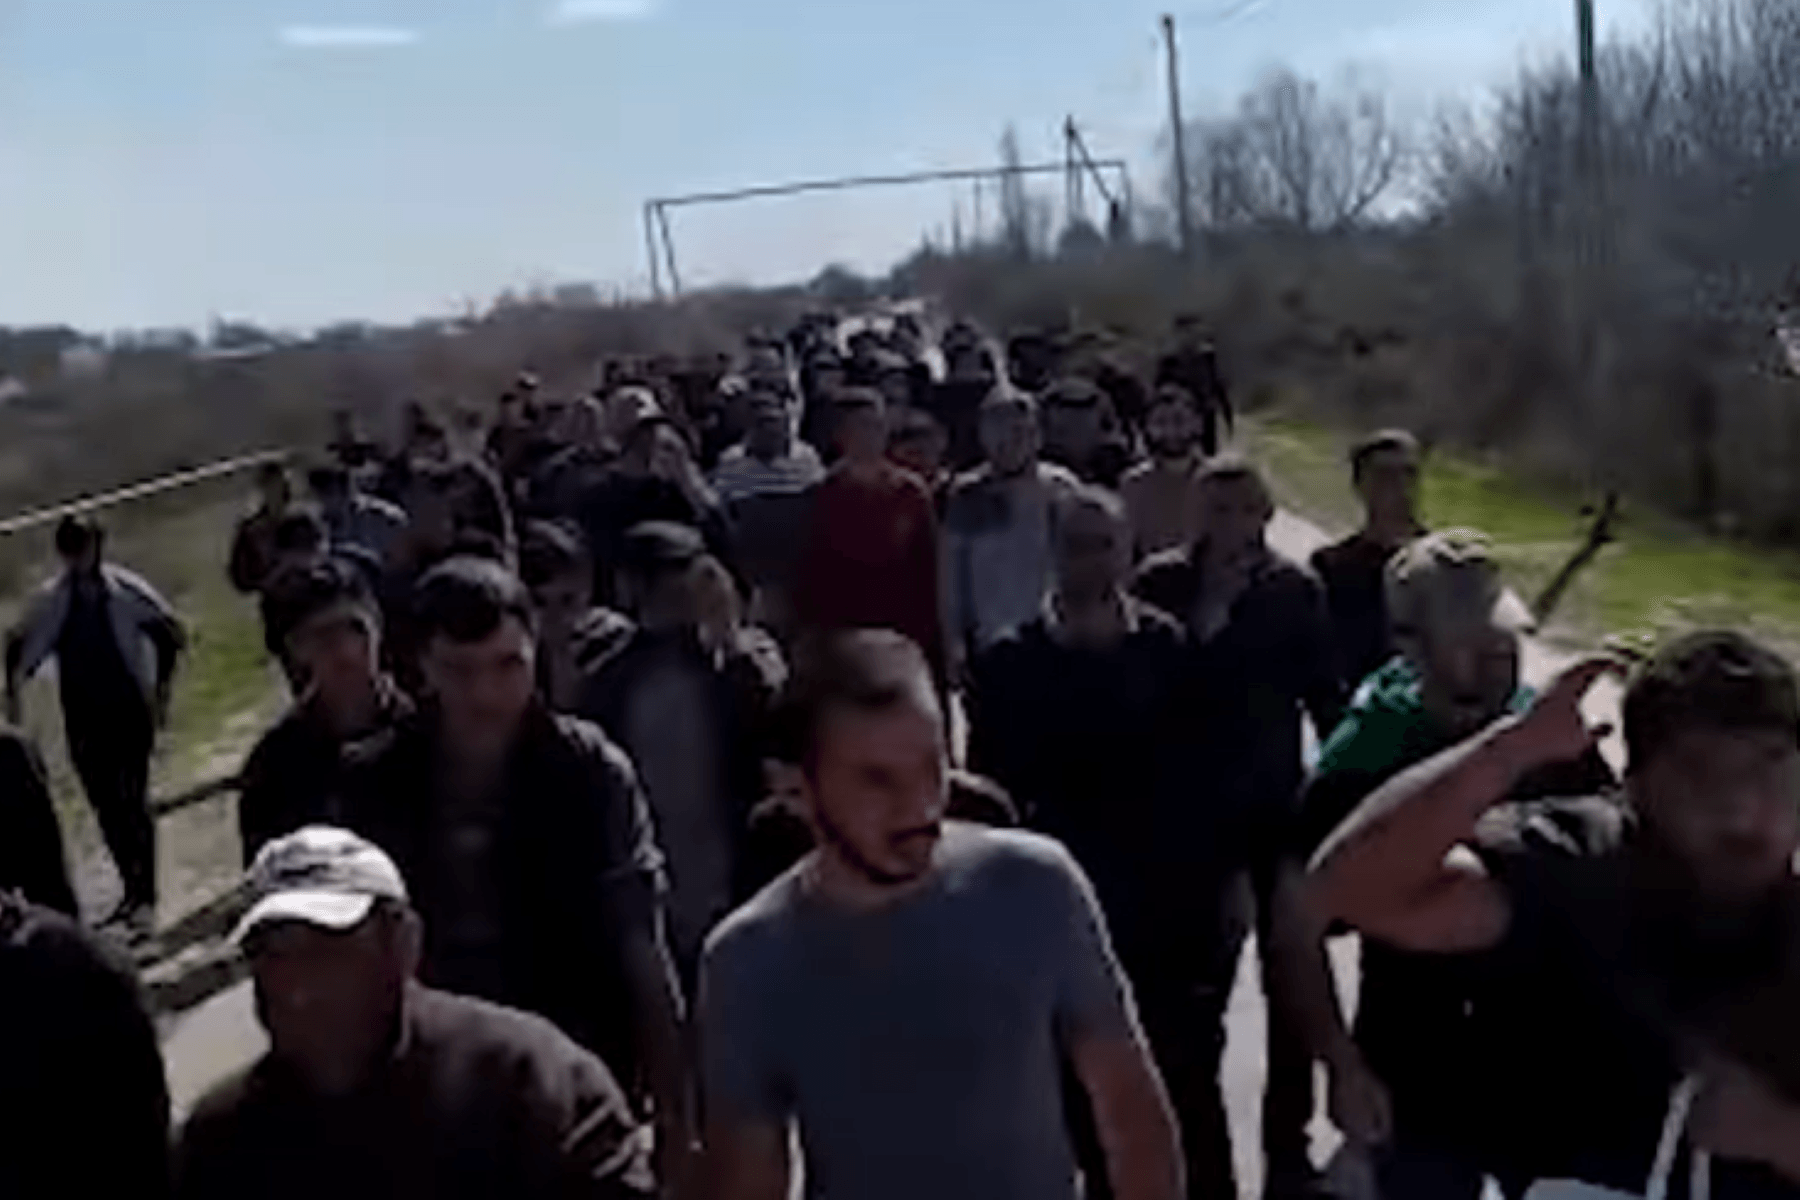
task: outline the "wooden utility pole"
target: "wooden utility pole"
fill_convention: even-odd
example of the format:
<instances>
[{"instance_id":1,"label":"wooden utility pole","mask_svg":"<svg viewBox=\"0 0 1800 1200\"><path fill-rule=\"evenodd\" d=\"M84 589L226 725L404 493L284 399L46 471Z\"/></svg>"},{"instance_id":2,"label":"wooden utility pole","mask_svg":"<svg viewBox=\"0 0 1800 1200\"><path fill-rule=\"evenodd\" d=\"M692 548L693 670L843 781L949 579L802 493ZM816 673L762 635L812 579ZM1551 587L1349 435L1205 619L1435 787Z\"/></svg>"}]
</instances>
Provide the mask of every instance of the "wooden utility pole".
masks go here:
<instances>
[{"instance_id":1,"label":"wooden utility pole","mask_svg":"<svg viewBox=\"0 0 1800 1200\"><path fill-rule=\"evenodd\" d=\"M1179 56L1174 16L1166 14L1162 17L1162 28L1166 45L1170 116L1180 249L1184 258L1191 257L1193 246L1192 210L1190 193L1191 185L1187 161L1184 123L1180 92Z\"/></svg>"}]
</instances>

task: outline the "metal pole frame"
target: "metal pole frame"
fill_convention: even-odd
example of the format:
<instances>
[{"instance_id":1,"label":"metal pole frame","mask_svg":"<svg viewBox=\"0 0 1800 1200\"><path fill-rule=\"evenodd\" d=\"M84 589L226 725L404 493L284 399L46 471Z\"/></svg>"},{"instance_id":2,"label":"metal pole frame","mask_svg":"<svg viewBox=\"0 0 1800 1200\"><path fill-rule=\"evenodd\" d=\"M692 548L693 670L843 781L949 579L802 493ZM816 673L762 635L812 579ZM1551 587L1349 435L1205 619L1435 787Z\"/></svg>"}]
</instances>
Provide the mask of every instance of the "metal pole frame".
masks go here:
<instances>
[{"instance_id":1,"label":"metal pole frame","mask_svg":"<svg viewBox=\"0 0 1800 1200\"><path fill-rule=\"evenodd\" d=\"M683 292L668 213L669 209L721 204L810 193L868 188L1005 178L1009 175L1044 175L1066 171L1066 163L1029 164L1013 169L989 167L822 179L649 199L645 207L647 228L653 223L660 235L670 294L678 300ZM1124 160L1113 158L1089 161L1095 175L1110 171L1117 177L1122 195L1131 196L1129 169ZM647 232L652 266L653 287L657 287L658 274L655 232Z\"/></svg>"},{"instance_id":2,"label":"metal pole frame","mask_svg":"<svg viewBox=\"0 0 1800 1200\"><path fill-rule=\"evenodd\" d=\"M664 291L660 266L654 203L645 203L643 210L643 220L652 295L655 300L660 301L664 299Z\"/></svg>"}]
</instances>

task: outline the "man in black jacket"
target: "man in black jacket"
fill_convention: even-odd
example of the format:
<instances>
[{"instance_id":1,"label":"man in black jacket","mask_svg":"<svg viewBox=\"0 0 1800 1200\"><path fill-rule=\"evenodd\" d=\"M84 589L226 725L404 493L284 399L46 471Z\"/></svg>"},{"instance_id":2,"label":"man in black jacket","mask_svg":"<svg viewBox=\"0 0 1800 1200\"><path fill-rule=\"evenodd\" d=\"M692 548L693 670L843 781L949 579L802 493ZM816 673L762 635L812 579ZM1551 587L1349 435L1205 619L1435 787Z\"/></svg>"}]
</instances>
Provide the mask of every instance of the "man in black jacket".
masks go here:
<instances>
[{"instance_id":1,"label":"man in black jacket","mask_svg":"<svg viewBox=\"0 0 1800 1200\"><path fill-rule=\"evenodd\" d=\"M263 597L270 638L309 684L290 711L258 741L245 764L239 802L239 827L246 867L265 843L313 823L342 824L354 789L353 776L393 741L397 727L413 710L409 701L381 668L381 626L379 605L366 579L353 564L326 556L313 563L285 572Z\"/></svg>"},{"instance_id":2,"label":"man in black jacket","mask_svg":"<svg viewBox=\"0 0 1800 1200\"><path fill-rule=\"evenodd\" d=\"M183 1131L175 1176L180 1200L285 1200L329 1193L344 1200L382 1200L401 1195L467 1200L504 1196L527 1200L642 1200L654 1194L645 1147L622 1090L605 1065L540 1018L417 985L420 927L397 867L378 848L340 829L314 826L272 843L259 855L249 877L253 903L236 936L251 961L259 1018L271 1037L267 1055L205 1096Z\"/></svg>"},{"instance_id":3,"label":"man in black jacket","mask_svg":"<svg viewBox=\"0 0 1800 1200\"><path fill-rule=\"evenodd\" d=\"M1157 387L1172 385L1181 387L1194 397L1204 420L1202 444L1207 455L1216 454L1224 438L1229 437L1235 427L1235 417L1216 349L1198 317L1184 314L1175 321L1176 348L1159 361L1155 381Z\"/></svg>"},{"instance_id":4,"label":"man in black jacket","mask_svg":"<svg viewBox=\"0 0 1800 1200\"><path fill-rule=\"evenodd\" d=\"M413 608L427 701L359 780L367 787L350 806L352 827L394 856L426 924L421 977L425 983L544 1015L628 1079L647 1076L659 1126L658 1147L664 1179L673 1178L692 1142L680 1034L682 1003L664 940L664 860L643 793L628 758L594 725L550 712L537 692L535 616L523 584L503 566L480 558L455 558L432 570L419 584Z\"/></svg>"},{"instance_id":5,"label":"man in black jacket","mask_svg":"<svg viewBox=\"0 0 1800 1200\"><path fill-rule=\"evenodd\" d=\"M1208 851L1227 843L1193 782L1192 731L1184 718L1186 636L1176 620L1129 595L1132 539L1117 497L1084 484L1056 502L1052 524L1056 585L1041 617L976 657L972 670L970 758L1019 800L1028 826L1063 841L1090 877L1103 905L1181 1129L1191 1197L1235 1196L1230 1139L1220 1081L1227 1006L1246 925L1228 898L1243 869L1242 860L1208 858ZM1071 1116L1084 1163L1099 1162L1088 1116L1078 1109ZM1089 1180L1090 1196L1102 1196L1097 1172Z\"/></svg>"},{"instance_id":6,"label":"man in black jacket","mask_svg":"<svg viewBox=\"0 0 1800 1200\"><path fill-rule=\"evenodd\" d=\"M1270 1017L1268 1089L1265 1093L1263 1139L1269 1166L1266 1196L1306 1195L1314 1188L1305 1129L1314 1111L1312 1069L1299 1032L1297 1007L1267 952L1278 872L1289 845L1302 776L1303 718L1310 718L1316 732L1336 728L1343 704L1322 587L1306 569L1283 558L1268 545L1266 532L1275 511L1266 484L1256 468L1242 459L1222 455L1202 475L1203 536L1196 545L1148 560L1138 574L1136 594L1185 623L1190 641L1191 727L1198 743L1190 775L1197 801L1224 808L1230 819L1221 822L1249 867Z\"/></svg>"}]
</instances>

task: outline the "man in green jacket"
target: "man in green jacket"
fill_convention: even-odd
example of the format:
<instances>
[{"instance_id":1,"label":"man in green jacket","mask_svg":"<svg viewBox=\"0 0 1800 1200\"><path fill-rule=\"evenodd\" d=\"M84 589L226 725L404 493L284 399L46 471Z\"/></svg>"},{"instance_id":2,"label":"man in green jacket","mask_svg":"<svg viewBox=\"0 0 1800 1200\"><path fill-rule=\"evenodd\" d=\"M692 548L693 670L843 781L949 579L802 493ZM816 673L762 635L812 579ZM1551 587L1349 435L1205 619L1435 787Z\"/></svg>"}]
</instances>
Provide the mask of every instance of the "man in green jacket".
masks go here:
<instances>
[{"instance_id":1,"label":"man in green jacket","mask_svg":"<svg viewBox=\"0 0 1800 1200\"><path fill-rule=\"evenodd\" d=\"M1322 947L1327 930L1298 905L1289 874L1277 902L1279 957L1301 999L1313 1050L1329 1067L1331 1116L1353 1143L1369 1149L1383 1200L1478 1198L1486 1175L1505 1173L1492 1153L1496 1114L1483 1108L1495 1076L1481 1066L1490 1040L1483 1037L1477 986L1481 964L1477 957L1417 955L1365 938L1355 1029L1346 1029ZM1325 742L1303 795L1294 861L1303 862L1376 788L1406 769L1530 704L1533 693L1520 682L1520 637L1531 617L1504 586L1488 539L1468 530L1422 536L1397 553L1387 571L1387 599L1398 655L1363 681L1341 723ZM1596 753L1523 782L1514 799L1595 794L1611 787L1611 771Z\"/></svg>"}]
</instances>

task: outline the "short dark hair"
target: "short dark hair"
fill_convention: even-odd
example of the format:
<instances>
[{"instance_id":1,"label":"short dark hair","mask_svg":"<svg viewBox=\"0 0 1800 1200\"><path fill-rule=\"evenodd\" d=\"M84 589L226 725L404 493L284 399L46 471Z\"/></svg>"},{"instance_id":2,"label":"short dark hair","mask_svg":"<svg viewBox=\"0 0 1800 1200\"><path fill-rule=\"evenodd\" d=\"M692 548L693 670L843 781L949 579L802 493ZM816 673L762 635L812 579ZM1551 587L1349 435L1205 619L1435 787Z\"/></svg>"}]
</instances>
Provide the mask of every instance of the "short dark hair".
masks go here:
<instances>
[{"instance_id":1,"label":"short dark hair","mask_svg":"<svg viewBox=\"0 0 1800 1200\"><path fill-rule=\"evenodd\" d=\"M946 432L941 422L928 411L908 406L896 411L889 432L889 442L891 446L909 445L933 437L946 436Z\"/></svg>"},{"instance_id":2,"label":"short dark hair","mask_svg":"<svg viewBox=\"0 0 1800 1200\"><path fill-rule=\"evenodd\" d=\"M1044 407L1097 408L1108 402L1105 392L1090 380L1079 377L1064 377L1054 382L1044 393L1043 402Z\"/></svg>"},{"instance_id":3,"label":"short dark hair","mask_svg":"<svg viewBox=\"0 0 1800 1200\"><path fill-rule=\"evenodd\" d=\"M281 571L270 582L261 599L261 612L269 644L279 647L306 621L316 614L339 605L352 605L367 611L373 617L378 616L379 608L365 573L353 564L342 559L329 556Z\"/></svg>"},{"instance_id":4,"label":"short dark hair","mask_svg":"<svg viewBox=\"0 0 1800 1200\"><path fill-rule=\"evenodd\" d=\"M1269 490L1266 477L1259 467L1247 457L1234 452L1226 452L1214 457L1202 469L1199 480L1203 484L1231 484L1242 483L1253 484L1268 494Z\"/></svg>"},{"instance_id":5,"label":"short dark hair","mask_svg":"<svg viewBox=\"0 0 1800 1200\"><path fill-rule=\"evenodd\" d=\"M289 481L288 469L284 461L276 458L262 463L257 467L255 479L260 487L279 482L285 483Z\"/></svg>"},{"instance_id":6,"label":"short dark hair","mask_svg":"<svg viewBox=\"0 0 1800 1200\"><path fill-rule=\"evenodd\" d=\"M1668 644L1638 671L1627 689L1623 706L1623 726L1630 771L1640 770L1679 733L1693 729L1782 732L1800 739L1800 693L1792 667L1779 655L1736 631L1707 631L1686 635Z\"/></svg>"},{"instance_id":7,"label":"short dark hair","mask_svg":"<svg viewBox=\"0 0 1800 1200\"><path fill-rule=\"evenodd\" d=\"M271 543L278 553L300 552L323 549L329 541L329 530L318 508L308 505L292 506L278 518L271 534Z\"/></svg>"},{"instance_id":8,"label":"short dark hair","mask_svg":"<svg viewBox=\"0 0 1800 1200\"><path fill-rule=\"evenodd\" d=\"M522 582L530 589L537 589L569 575L579 573L592 573L591 559L581 535L565 522L530 521L524 527L520 535L519 572Z\"/></svg>"},{"instance_id":9,"label":"short dark hair","mask_svg":"<svg viewBox=\"0 0 1800 1200\"><path fill-rule=\"evenodd\" d=\"M692 525L671 521L646 521L633 526L625 534L619 547L615 567L620 576L630 576L652 583L689 570L707 553L704 537Z\"/></svg>"},{"instance_id":10,"label":"short dark hair","mask_svg":"<svg viewBox=\"0 0 1800 1200\"><path fill-rule=\"evenodd\" d=\"M1349 462L1354 480L1360 480L1375 455L1388 452L1402 452L1417 456L1422 452L1418 438L1409 431L1398 429L1389 429L1376 432L1358 441L1350 451Z\"/></svg>"},{"instance_id":11,"label":"short dark hair","mask_svg":"<svg viewBox=\"0 0 1800 1200\"><path fill-rule=\"evenodd\" d=\"M802 641L794 655L793 669L777 710L774 757L809 769L816 763L824 719L832 711L842 709L871 712L892 708L917 697L935 697L931 668L917 644L895 631L868 629L817 634Z\"/></svg>"},{"instance_id":12,"label":"short dark hair","mask_svg":"<svg viewBox=\"0 0 1800 1200\"><path fill-rule=\"evenodd\" d=\"M856 386L841 389L834 393L831 399L831 408L835 414L842 415L858 411L869 411L884 412L886 407L885 397L878 391L868 387Z\"/></svg>"},{"instance_id":13,"label":"short dark hair","mask_svg":"<svg viewBox=\"0 0 1800 1200\"><path fill-rule=\"evenodd\" d=\"M1100 511L1121 524L1128 522L1127 510L1121 497L1115 492L1100 486L1082 482L1058 492L1050 507L1051 528L1055 531L1071 513L1085 510Z\"/></svg>"},{"instance_id":14,"label":"short dark hair","mask_svg":"<svg viewBox=\"0 0 1800 1200\"><path fill-rule=\"evenodd\" d=\"M77 558L91 550L104 546L104 530L94 517L87 515L71 515L65 517L59 522L54 535L54 547L58 555L66 559Z\"/></svg>"},{"instance_id":15,"label":"short dark hair","mask_svg":"<svg viewBox=\"0 0 1800 1200\"><path fill-rule=\"evenodd\" d=\"M421 648L437 637L464 644L483 641L494 634L509 617L518 620L529 628L535 628L535 616L527 590L518 577L504 565L488 559L464 555L454 557L431 569L416 585L413 600L414 631Z\"/></svg>"}]
</instances>

